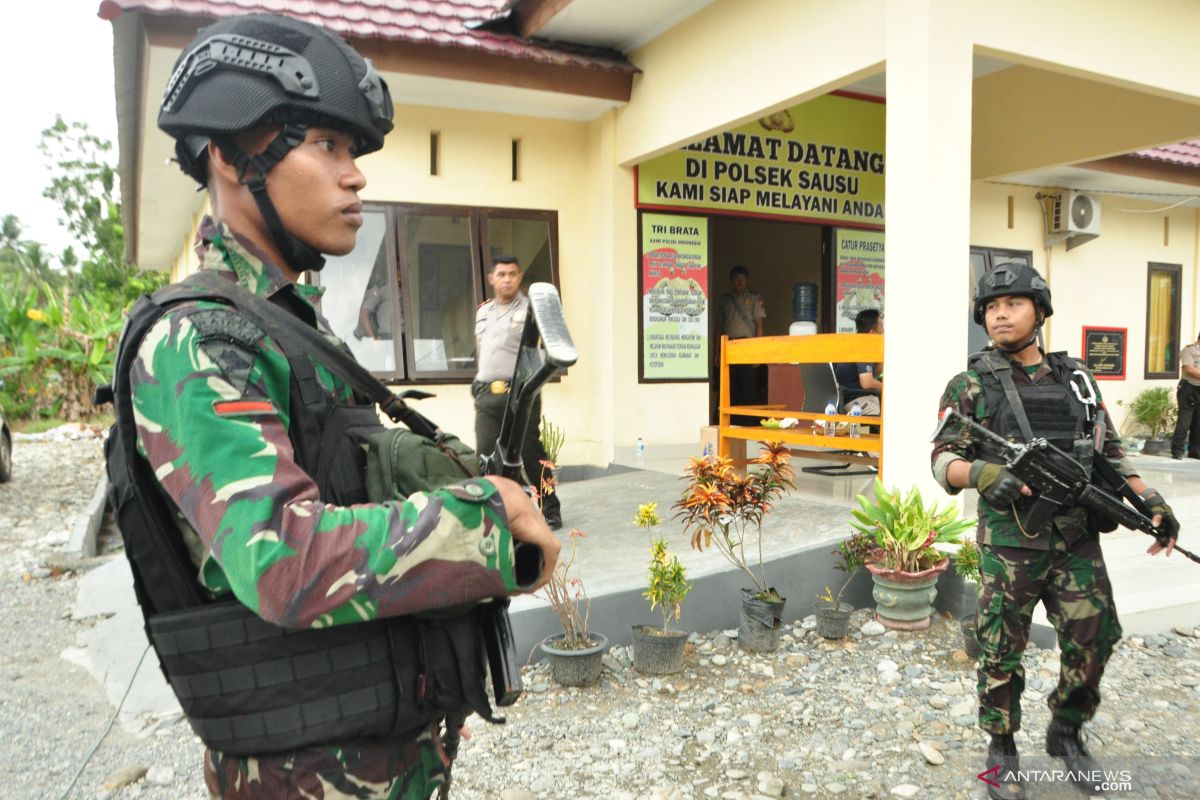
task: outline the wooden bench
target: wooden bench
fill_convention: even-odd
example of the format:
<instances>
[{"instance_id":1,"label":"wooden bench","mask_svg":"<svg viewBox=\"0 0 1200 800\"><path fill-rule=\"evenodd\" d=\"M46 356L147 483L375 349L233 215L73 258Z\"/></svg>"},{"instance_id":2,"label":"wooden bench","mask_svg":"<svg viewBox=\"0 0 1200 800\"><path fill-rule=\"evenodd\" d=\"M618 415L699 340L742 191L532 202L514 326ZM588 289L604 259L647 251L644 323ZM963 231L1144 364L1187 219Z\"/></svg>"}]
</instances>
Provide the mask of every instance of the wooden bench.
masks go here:
<instances>
[{"instance_id":1,"label":"wooden bench","mask_svg":"<svg viewBox=\"0 0 1200 800\"><path fill-rule=\"evenodd\" d=\"M870 465L882 469L882 416L852 416L840 413L832 415L774 404L745 406L731 406L729 373L731 365L783 364L811 364L849 362L883 363L883 336L879 334L816 334L818 335L761 337L732 340L722 336L720 348L720 375L718 453L723 457L743 456L734 452L735 444L742 450L746 441L781 441L790 445L794 456ZM801 425L785 429L767 428L760 425L733 425L730 418L735 415L781 419L791 417L801 421ZM847 430L831 437L813 423L830 421L875 426L879 433L864 433L858 437L850 437ZM734 459L739 466L747 463L744 456Z\"/></svg>"}]
</instances>

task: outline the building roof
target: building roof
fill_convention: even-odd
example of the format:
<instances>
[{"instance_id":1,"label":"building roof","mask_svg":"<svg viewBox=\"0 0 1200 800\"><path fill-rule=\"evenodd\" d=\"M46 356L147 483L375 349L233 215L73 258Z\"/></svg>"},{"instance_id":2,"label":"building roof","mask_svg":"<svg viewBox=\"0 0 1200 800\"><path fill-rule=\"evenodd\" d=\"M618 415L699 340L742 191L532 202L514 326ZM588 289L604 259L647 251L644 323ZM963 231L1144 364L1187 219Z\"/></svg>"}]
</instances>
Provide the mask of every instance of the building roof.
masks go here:
<instances>
[{"instance_id":1,"label":"building roof","mask_svg":"<svg viewBox=\"0 0 1200 800\"><path fill-rule=\"evenodd\" d=\"M505 29L509 19L510 0L102 0L97 14L109 22L125 11L142 11L150 14L216 18L255 12L279 13L321 25L348 38L393 40L463 49L531 62L633 73L638 70L620 53L611 49L519 37Z\"/></svg>"},{"instance_id":2,"label":"building roof","mask_svg":"<svg viewBox=\"0 0 1200 800\"><path fill-rule=\"evenodd\" d=\"M1200 168L1200 140L1189 140L1181 142L1135 152L1131 154L1136 157L1169 163L1175 165L1187 167Z\"/></svg>"}]
</instances>

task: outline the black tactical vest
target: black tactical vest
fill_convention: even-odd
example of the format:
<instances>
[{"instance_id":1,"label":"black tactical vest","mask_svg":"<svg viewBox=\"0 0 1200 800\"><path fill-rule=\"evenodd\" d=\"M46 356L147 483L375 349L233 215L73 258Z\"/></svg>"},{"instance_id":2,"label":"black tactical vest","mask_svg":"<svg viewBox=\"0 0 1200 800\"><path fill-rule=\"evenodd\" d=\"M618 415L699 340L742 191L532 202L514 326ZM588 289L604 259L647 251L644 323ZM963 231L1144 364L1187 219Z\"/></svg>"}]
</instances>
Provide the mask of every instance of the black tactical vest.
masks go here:
<instances>
[{"instance_id":1,"label":"black tactical vest","mask_svg":"<svg viewBox=\"0 0 1200 800\"><path fill-rule=\"evenodd\" d=\"M1014 364L999 351L991 350L971 356L968 366L980 375L983 391L987 428L1012 441L1024 443L1034 438L1044 438L1063 451L1073 455L1089 473L1092 469L1094 448L1088 425L1091 419L1087 408L1072 389L1072 383L1079 387L1078 362L1062 352L1048 353L1045 357L1055 381L1038 384L1016 384L1011 377ZM1069 541L1074 541L1092 528L1109 530L1113 527L1091 519L1081 508L1064 509L1055 518L1055 527ZM1021 497L1014 502L1019 522L1027 514L1034 501L1032 497ZM1002 464L1004 459L984 452L982 459ZM1044 544L1049 537L1029 535L1031 539L1040 539ZM1023 414L1029 431L1022 425L1019 414ZM1007 509L995 509L1008 515ZM1015 408L1014 398L1021 408Z\"/></svg>"},{"instance_id":2,"label":"black tactical vest","mask_svg":"<svg viewBox=\"0 0 1200 800\"><path fill-rule=\"evenodd\" d=\"M1052 383L1031 384L1025 383L1018 384L1011 379L1012 362L997 350L990 350L972 356L968 366L979 374L984 392L984 402L989 429L1006 439L1024 443L1033 437L1044 438L1067 453L1075 451L1077 441L1090 440L1090 431L1084 430L1088 412L1070 387L1077 362L1062 352L1049 353L1045 357L1055 379ZM1031 436L1027 436L1017 418L1022 411L1027 420ZM1014 391L1021 408L1016 409L1011 399Z\"/></svg>"},{"instance_id":3,"label":"black tactical vest","mask_svg":"<svg viewBox=\"0 0 1200 800\"><path fill-rule=\"evenodd\" d=\"M146 629L168 679L196 734L211 748L236 755L257 755L367 737L407 738L443 715L476 712L490 721L494 717L484 689L486 676L480 630L481 607L439 618L388 618L321 629L287 629L265 622L232 597L212 598L196 581L196 571L175 522L180 513L160 487L148 463L138 454L129 373L143 337L168 308L180 303L214 298L210 290L184 282L142 297L132 309L119 341L113 385L97 392L97 402L115 400L116 420L105 446L110 486L109 498L132 567L135 591L146 621ZM317 483L321 499L343 505L365 501L364 450L356 438L381 428L373 403L340 403L320 384L302 343L257 321L283 350L291 366L290 435L297 461Z\"/></svg>"}]
</instances>

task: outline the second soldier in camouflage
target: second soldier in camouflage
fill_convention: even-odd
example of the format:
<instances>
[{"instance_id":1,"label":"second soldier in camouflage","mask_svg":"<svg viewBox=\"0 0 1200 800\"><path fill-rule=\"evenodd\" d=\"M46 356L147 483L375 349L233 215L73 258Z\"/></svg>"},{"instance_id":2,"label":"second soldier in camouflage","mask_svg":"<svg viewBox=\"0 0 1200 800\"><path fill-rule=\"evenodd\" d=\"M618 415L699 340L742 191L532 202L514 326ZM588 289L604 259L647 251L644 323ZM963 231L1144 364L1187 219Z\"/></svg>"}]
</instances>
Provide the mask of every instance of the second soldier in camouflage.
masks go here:
<instances>
[{"instance_id":1,"label":"second soldier in camouflage","mask_svg":"<svg viewBox=\"0 0 1200 800\"><path fill-rule=\"evenodd\" d=\"M1035 607L1041 602L1058 635L1061 650L1059 683L1047 698L1053 717L1047 733L1047 753L1062 758L1073 774L1080 775L1099 768L1078 736L1081 724L1091 719L1100 703L1100 685L1106 663L1122 633L1099 540L1100 524L1079 506L1060 510L1048 531L1031 531L1024 523L1033 493L964 429L956 437L939 440L932 453L933 476L952 495L968 487L980 491L977 539L981 555L979 601L976 628L981 648L978 673L979 726L991 735L986 767L990 774L989 796L1009 800L1025 797L1013 733L1021 728L1021 695L1025 684L1022 660ZM1172 513L1160 495L1146 487L1125 458L1092 376L1081 363L1061 353L1046 353L1038 346L1038 333L1045 318L1053 313L1049 288L1033 268L1014 262L995 266L980 279L975 296L975 321L985 325L995 347L973 357L967 370L950 380L939 406L955 410L1005 438L1023 443L1039 436L1083 460L1105 458L1151 506L1158 522ZM1103 418L1102 453L1093 455L1094 426Z\"/></svg>"}]
</instances>

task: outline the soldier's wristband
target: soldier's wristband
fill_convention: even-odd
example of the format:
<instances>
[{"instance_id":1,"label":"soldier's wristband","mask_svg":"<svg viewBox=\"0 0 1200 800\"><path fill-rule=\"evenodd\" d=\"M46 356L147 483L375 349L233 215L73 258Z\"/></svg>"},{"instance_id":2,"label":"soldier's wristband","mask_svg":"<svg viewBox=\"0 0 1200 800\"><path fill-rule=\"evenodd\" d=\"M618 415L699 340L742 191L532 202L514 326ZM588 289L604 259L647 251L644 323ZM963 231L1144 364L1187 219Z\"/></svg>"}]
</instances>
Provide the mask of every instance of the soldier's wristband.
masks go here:
<instances>
[{"instance_id":1,"label":"soldier's wristband","mask_svg":"<svg viewBox=\"0 0 1200 800\"><path fill-rule=\"evenodd\" d=\"M1155 489L1148 487L1143 493L1138 496L1146 503L1147 507L1152 507L1156 505L1166 505L1165 500L1159 492Z\"/></svg>"},{"instance_id":2,"label":"soldier's wristband","mask_svg":"<svg viewBox=\"0 0 1200 800\"><path fill-rule=\"evenodd\" d=\"M989 467L994 467L998 476L999 469L1002 469L1002 465L994 464L981 459L971 462L968 477L968 482L971 487L980 488L979 483L982 473ZM993 476L991 480L996 480Z\"/></svg>"}]
</instances>

